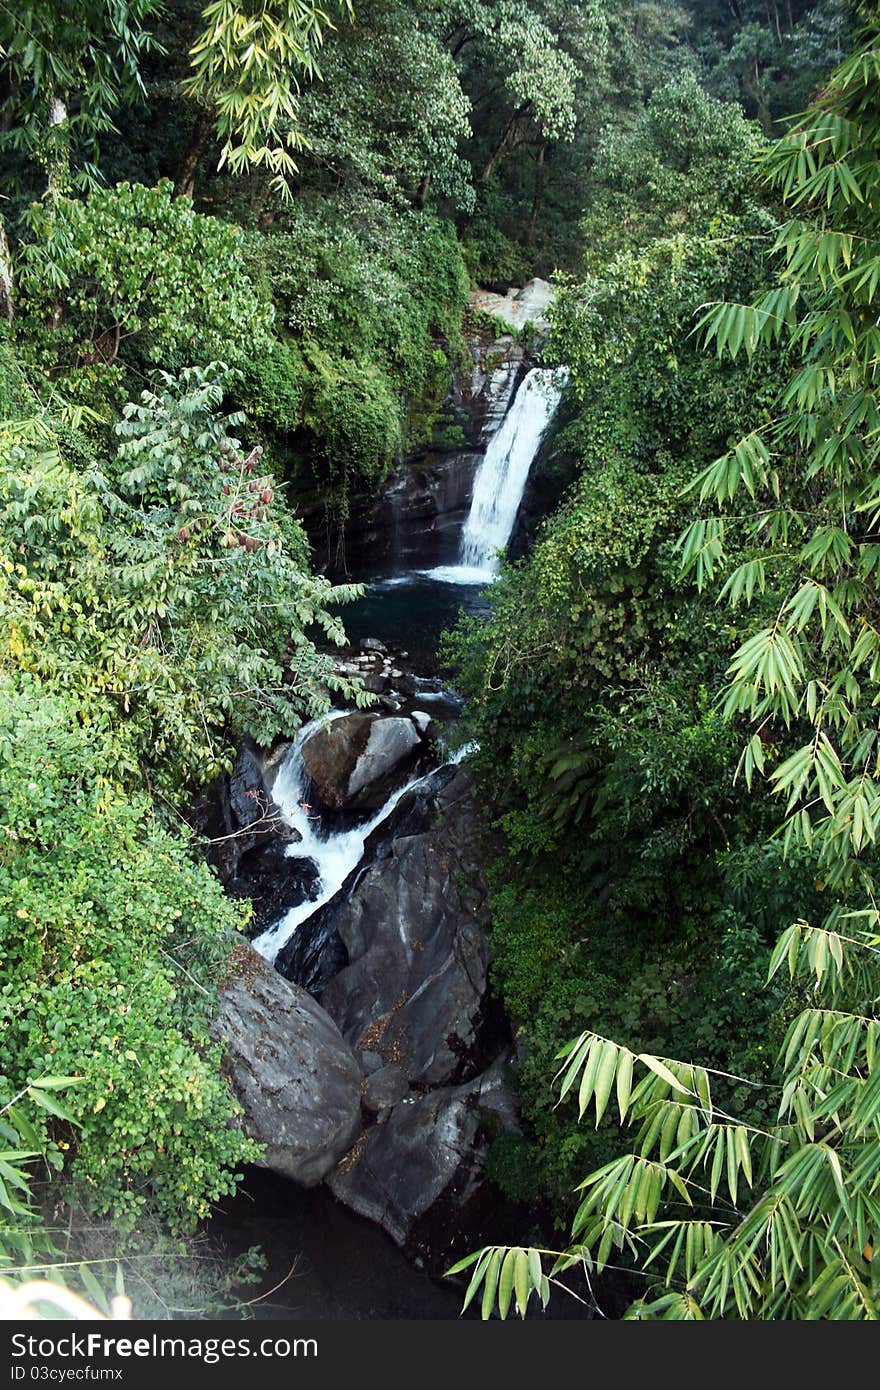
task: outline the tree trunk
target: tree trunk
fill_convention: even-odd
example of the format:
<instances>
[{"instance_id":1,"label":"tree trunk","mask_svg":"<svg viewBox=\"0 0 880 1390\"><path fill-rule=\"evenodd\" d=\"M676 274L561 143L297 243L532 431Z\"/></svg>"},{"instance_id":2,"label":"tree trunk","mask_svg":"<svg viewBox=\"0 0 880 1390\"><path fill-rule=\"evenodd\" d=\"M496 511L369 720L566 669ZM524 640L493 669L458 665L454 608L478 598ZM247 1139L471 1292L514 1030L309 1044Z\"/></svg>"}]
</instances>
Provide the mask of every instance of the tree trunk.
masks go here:
<instances>
[{"instance_id":1,"label":"tree trunk","mask_svg":"<svg viewBox=\"0 0 880 1390\"><path fill-rule=\"evenodd\" d=\"M536 159L537 164L534 188L534 192L529 225L529 239L533 238L543 194L545 173L545 161L548 144L547 140L541 144Z\"/></svg>"},{"instance_id":2,"label":"tree trunk","mask_svg":"<svg viewBox=\"0 0 880 1390\"><path fill-rule=\"evenodd\" d=\"M501 136L489 158L481 174L481 181L485 182L489 179L497 164L507 148L514 126L513 119L507 123Z\"/></svg>"},{"instance_id":3,"label":"tree trunk","mask_svg":"<svg viewBox=\"0 0 880 1390\"><path fill-rule=\"evenodd\" d=\"M209 114L203 111L198 116L193 127L186 147L180 161L175 179L174 196L193 196L197 174L211 135L213 123Z\"/></svg>"},{"instance_id":4,"label":"tree trunk","mask_svg":"<svg viewBox=\"0 0 880 1390\"><path fill-rule=\"evenodd\" d=\"M48 172L47 197L51 203L61 197L68 186L70 157L68 126L68 115L65 103L60 98L54 97L50 102L48 116L50 132L58 132L57 137L50 134L50 142L48 160Z\"/></svg>"},{"instance_id":5,"label":"tree trunk","mask_svg":"<svg viewBox=\"0 0 880 1390\"><path fill-rule=\"evenodd\" d=\"M14 317L14 282L11 255L4 226L0 221L0 313L11 323Z\"/></svg>"},{"instance_id":6,"label":"tree trunk","mask_svg":"<svg viewBox=\"0 0 880 1390\"><path fill-rule=\"evenodd\" d=\"M6 67L0 73L0 134L5 134L10 130L14 120L15 104L15 97L19 87L10 69Z\"/></svg>"},{"instance_id":7,"label":"tree trunk","mask_svg":"<svg viewBox=\"0 0 880 1390\"><path fill-rule=\"evenodd\" d=\"M422 179L416 194L415 202L416 206L420 210L424 208L430 187L431 179L430 175L426 174Z\"/></svg>"}]
</instances>

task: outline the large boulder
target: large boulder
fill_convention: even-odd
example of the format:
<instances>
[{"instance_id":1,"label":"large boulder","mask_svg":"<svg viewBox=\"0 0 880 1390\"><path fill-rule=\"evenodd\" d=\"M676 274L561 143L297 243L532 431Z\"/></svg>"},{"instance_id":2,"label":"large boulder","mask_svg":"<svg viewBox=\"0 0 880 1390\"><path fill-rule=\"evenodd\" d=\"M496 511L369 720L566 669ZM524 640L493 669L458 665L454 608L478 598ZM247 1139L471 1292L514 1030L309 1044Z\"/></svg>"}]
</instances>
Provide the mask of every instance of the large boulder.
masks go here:
<instances>
[{"instance_id":1,"label":"large boulder","mask_svg":"<svg viewBox=\"0 0 880 1390\"><path fill-rule=\"evenodd\" d=\"M225 883L232 881L237 874L242 858L258 846L264 846L276 840L297 841L300 834L286 823L267 786L265 755L250 738L245 738L239 750L231 773L219 776L196 797L191 807L191 823L201 838L210 842L208 857Z\"/></svg>"},{"instance_id":2,"label":"large boulder","mask_svg":"<svg viewBox=\"0 0 880 1390\"><path fill-rule=\"evenodd\" d=\"M514 288L502 295L480 288L471 291L471 307L474 311L484 313L501 320L514 330L521 330L530 322L539 333L546 333L550 327L548 312L555 296L553 285L537 276L520 289Z\"/></svg>"},{"instance_id":3,"label":"large boulder","mask_svg":"<svg viewBox=\"0 0 880 1390\"><path fill-rule=\"evenodd\" d=\"M243 942L235 942L226 979L222 986L212 1032L226 1044L225 1064L233 1090L243 1108L242 1126L248 1135L267 1146L261 1164L307 1187L322 1181L354 1141L360 1129L362 1073L358 1061L331 1018L308 993L284 980L254 949Z\"/></svg>"},{"instance_id":4,"label":"large boulder","mask_svg":"<svg viewBox=\"0 0 880 1390\"><path fill-rule=\"evenodd\" d=\"M411 720L405 717L384 717L373 714L351 713L316 730L303 746L302 752L305 768L314 785L316 796L325 807L337 811L377 811L396 787L402 785L423 747L419 732Z\"/></svg>"},{"instance_id":5,"label":"large boulder","mask_svg":"<svg viewBox=\"0 0 880 1390\"><path fill-rule=\"evenodd\" d=\"M397 1101L382 1120L364 1132L327 1181L336 1198L352 1210L380 1225L400 1245L406 1245L420 1221L429 1214L454 1233L460 1229L460 1215L484 1184L486 1155L491 1134L517 1128L515 1100L505 1078L505 1058L500 1058L482 1075L463 1085L437 1089L423 1096L411 1096ZM370 1091L379 1086L381 1071L367 1083Z\"/></svg>"},{"instance_id":6,"label":"large boulder","mask_svg":"<svg viewBox=\"0 0 880 1390\"><path fill-rule=\"evenodd\" d=\"M350 963L325 987L320 999L354 1049L378 1054L383 1062L402 1067L413 1085L438 1086L472 1077L487 1060L487 1049L497 1044L493 1014L486 1000L490 953L486 886L477 849L482 829L467 770L460 766L403 799L387 826L376 832L377 840L356 878L324 914L324 930L332 925L346 947Z\"/></svg>"}]
</instances>

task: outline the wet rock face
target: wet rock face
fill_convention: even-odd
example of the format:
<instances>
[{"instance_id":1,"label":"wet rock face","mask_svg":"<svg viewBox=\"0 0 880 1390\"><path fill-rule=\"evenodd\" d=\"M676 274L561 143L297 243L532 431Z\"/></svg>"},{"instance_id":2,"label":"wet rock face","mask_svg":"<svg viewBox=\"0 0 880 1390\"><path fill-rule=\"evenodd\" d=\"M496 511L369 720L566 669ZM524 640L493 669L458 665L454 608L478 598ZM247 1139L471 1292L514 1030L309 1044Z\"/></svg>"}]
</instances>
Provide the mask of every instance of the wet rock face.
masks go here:
<instances>
[{"instance_id":1,"label":"wet rock face","mask_svg":"<svg viewBox=\"0 0 880 1390\"><path fill-rule=\"evenodd\" d=\"M231 774L218 777L195 802L192 808L192 823L198 834L209 842L208 858L217 868L220 877L226 884L235 879L243 859L259 846L270 846L281 840L289 842L299 839L298 832L287 825L267 786L263 756L251 739L245 739L239 751Z\"/></svg>"},{"instance_id":2,"label":"wet rock face","mask_svg":"<svg viewBox=\"0 0 880 1390\"><path fill-rule=\"evenodd\" d=\"M422 833L395 832L360 878L335 915L335 927L348 952L349 964L326 986L321 1001L354 1048L376 1051L385 1061L403 1067L412 1085L437 1086L473 1072L478 1051L490 956L484 880L474 865L474 847L480 831L468 776L460 770L438 794ZM429 823L442 817L440 827Z\"/></svg>"},{"instance_id":3,"label":"wet rock face","mask_svg":"<svg viewBox=\"0 0 880 1390\"><path fill-rule=\"evenodd\" d=\"M485 1159L492 1133L517 1128L516 1107L506 1070L510 1035L488 993L489 946L486 889L481 863L487 848L466 768L446 767L404 797L387 822L369 838L363 863L334 901L315 915L324 934L332 927L346 946L350 963L331 979L319 997L358 1056L365 1074L362 1090L363 1131L327 1180L338 1200L382 1226L400 1245L411 1246L431 1261L442 1260L443 1231L459 1231L464 1209L485 1200ZM419 1234L425 1222L430 1229L424 1241Z\"/></svg>"},{"instance_id":4,"label":"wet rock face","mask_svg":"<svg viewBox=\"0 0 880 1390\"><path fill-rule=\"evenodd\" d=\"M489 1135L493 1128L517 1126L502 1057L490 1070L465 1085L437 1089L423 1096L403 1098L390 1108L384 1121L367 1130L335 1169L327 1182L336 1197L351 1209L380 1225L400 1246L408 1244L429 1212L435 1225L441 1211L446 1214L448 1230L457 1234L461 1212L473 1201L482 1186ZM373 1089L384 1072L377 1072L367 1084Z\"/></svg>"},{"instance_id":5,"label":"wet rock face","mask_svg":"<svg viewBox=\"0 0 880 1390\"><path fill-rule=\"evenodd\" d=\"M350 498L350 515L343 534L328 545L327 531L318 513L305 517L317 564L335 573L373 575L393 570L424 569L455 562L461 530L469 510L473 480L488 441L501 424L516 389L529 367L526 350L513 333L497 335L491 330L482 329L468 334L469 362L451 375L449 392L441 407L439 427L431 445L409 456L384 480L379 491Z\"/></svg>"},{"instance_id":6,"label":"wet rock face","mask_svg":"<svg viewBox=\"0 0 880 1390\"><path fill-rule=\"evenodd\" d=\"M332 914L321 908L300 926L278 954L273 967L287 979L297 983L315 997L319 997L325 987L348 963L348 953L336 930Z\"/></svg>"},{"instance_id":7,"label":"wet rock face","mask_svg":"<svg viewBox=\"0 0 880 1390\"><path fill-rule=\"evenodd\" d=\"M471 446L482 451L504 419L516 389L528 369L525 348L511 335L493 336L485 332L471 334L468 340L471 357L470 371L454 375L450 397L455 419Z\"/></svg>"},{"instance_id":8,"label":"wet rock face","mask_svg":"<svg viewBox=\"0 0 880 1390\"><path fill-rule=\"evenodd\" d=\"M331 556L325 554L322 534L309 532L318 563L327 565L332 572L342 571L353 574L374 574L391 570L427 568L449 562L457 551L458 537L469 508L473 481L481 456L478 445L471 445L459 425L460 445L448 450L431 449L403 460L382 485L380 492L352 499L350 514L338 552Z\"/></svg>"},{"instance_id":9,"label":"wet rock face","mask_svg":"<svg viewBox=\"0 0 880 1390\"><path fill-rule=\"evenodd\" d=\"M328 1014L305 991L285 981L250 946L237 941L231 959L229 977L221 987L218 1013L211 1030L226 1044L225 1066L234 1092L245 1111L241 1122L246 1133L268 1147L260 1164L308 1187L321 1182L353 1143L361 1127L361 1067Z\"/></svg>"},{"instance_id":10,"label":"wet rock face","mask_svg":"<svg viewBox=\"0 0 880 1390\"><path fill-rule=\"evenodd\" d=\"M227 894L237 898L250 898L252 905L252 917L247 934L252 937L274 924L293 906L307 900L316 900L319 889L319 870L312 859L287 857L286 844L277 838L266 845L256 847L242 856L234 878L227 885Z\"/></svg>"},{"instance_id":11,"label":"wet rock face","mask_svg":"<svg viewBox=\"0 0 880 1390\"><path fill-rule=\"evenodd\" d=\"M325 1179L340 1202L381 1225L398 1243L439 1266L446 1252L445 1237L488 1201L484 1161L493 1133L516 1127L515 1104L505 1069L511 1037L487 989L490 949L485 881L481 865L489 853L466 767L448 765L420 781L368 837L363 858L334 899L305 920L275 963L319 996L320 1002L285 980L243 944L232 980L223 988L217 1029L229 1043L228 1064L233 1086L246 1111L246 1131L270 1145L264 1165L307 1186ZM243 860L242 877L249 865L270 857L261 847Z\"/></svg>"},{"instance_id":12,"label":"wet rock face","mask_svg":"<svg viewBox=\"0 0 880 1390\"><path fill-rule=\"evenodd\" d=\"M352 713L317 730L302 747L305 768L314 785L316 796L325 807L335 811L353 810L362 811L378 810L396 787L403 784L422 746L419 731L409 718Z\"/></svg>"}]
</instances>

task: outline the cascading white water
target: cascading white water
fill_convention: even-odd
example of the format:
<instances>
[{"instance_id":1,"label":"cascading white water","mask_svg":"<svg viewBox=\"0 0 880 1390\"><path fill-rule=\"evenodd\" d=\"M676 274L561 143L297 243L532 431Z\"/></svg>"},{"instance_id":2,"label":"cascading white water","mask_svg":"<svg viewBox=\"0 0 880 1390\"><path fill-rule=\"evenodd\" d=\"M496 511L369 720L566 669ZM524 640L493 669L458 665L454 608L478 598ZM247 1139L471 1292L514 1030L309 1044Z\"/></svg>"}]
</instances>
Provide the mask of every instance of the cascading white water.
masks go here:
<instances>
[{"instance_id":1,"label":"cascading white water","mask_svg":"<svg viewBox=\"0 0 880 1390\"><path fill-rule=\"evenodd\" d=\"M568 373L565 369L533 369L528 373L496 433L492 436L476 475L469 514L460 541L459 564L421 572L430 578L444 582L480 586L493 582L499 567L499 556L511 534L532 464L545 431L557 407ZM272 788L273 797L287 823L298 831L301 839L287 848L287 856L314 861L319 873L317 898L295 905L282 918L255 938L252 945L269 961L273 961L303 922L333 897L363 857L365 843L370 834L389 817L403 796L426 779L418 776L394 793L370 821L337 833L328 833L306 803L309 784L302 751L307 740L321 724L351 712L341 709L305 725L285 757ZM390 587L412 583L412 575L390 577L377 587ZM468 744L445 761L460 762L473 748Z\"/></svg>"},{"instance_id":2,"label":"cascading white water","mask_svg":"<svg viewBox=\"0 0 880 1390\"><path fill-rule=\"evenodd\" d=\"M307 900L294 906L276 923L259 934L252 942L255 949L271 964L303 922L333 897L362 858L367 837L389 816L406 793L425 780L425 774L413 779L395 792L371 820L337 833L322 833L321 823L307 803L309 778L305 768L302 750L309 737L326 723L349 714L351 710L337 710L305 725L284 758L272 788L272 796L287 824L299 832L301 839L287 848L286 857L310 859L315 863L319 872L318 894L315 900ZM448 758L447 762L460 762L473 749L473 745L466 745Z\"/></svg>"},{"instance_id":3,"label":"cascading white water","mask_svg":"<svg viewBox=\"0 0 880 1390\"><path fill-rule=\"evenodd\" d=\"M475 477L470 509L460 539L459 562L456 566L441 566L424 573L432 578L452 583L485 584L492 582L499 569L499 553L507 544L521 503L529 473L542 438L559 402L568 373L565 369L534 368L527 375L501 425L490 441Z\"/></svg>"}]
</instances>

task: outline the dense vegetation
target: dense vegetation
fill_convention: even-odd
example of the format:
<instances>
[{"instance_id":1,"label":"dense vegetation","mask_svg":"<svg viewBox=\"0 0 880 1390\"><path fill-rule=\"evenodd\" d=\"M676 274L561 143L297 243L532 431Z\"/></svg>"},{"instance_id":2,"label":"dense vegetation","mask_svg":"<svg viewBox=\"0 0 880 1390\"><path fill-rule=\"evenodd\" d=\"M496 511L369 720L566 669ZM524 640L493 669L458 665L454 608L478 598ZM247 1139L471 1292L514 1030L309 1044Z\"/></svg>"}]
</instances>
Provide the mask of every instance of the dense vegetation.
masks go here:
<instances>
[{"instance_id":1,"label":"dense vegetation","mask_svg":"<svg viewBox=\"0 0 880 1390\"><path fill-rule=\"evenodd\" d=\"M708 199L689 197L673 238L635 217L633 238L564 292L557 312L555 350L573 365L580 404L568 434L584 470L526 566L510 571L494 597L491 623L461 628L453 644L470 689L486 779L502 789L510 849L501 901L499 973L508 1004L523 1021L535 1137L498 1159L508 1183L540 1182L574 1187L570 1246L556 1256L538 1248L486 1249L463 1262L486 1313L549 1295L548 1279L575 1268L626 1267L635 1279L630 1318L877 1318L878 1294L874 1252L880 1185L877 1088L876 734L876 329L877 29L875 16L802 121L761 153L747 176L700 153ZM640 136L637 157L655 153L668 223L675 166L693 147L664 111L652 130L677 132L665 153ZM613 197L628 169L624 159L611 171ZM738 145L732 129L721 147L726 160ZM703 115L694 127L704 139L714 123Z\"/></svg>"},{"instance_id":2,"label":"dense vegetation","mask_svg":"<svg viewBox=\"0 0 880 1390\"><path fill-rule=\"evenodd\" d=\"M314 572L299 509L321 512L338 556L353 496L377 486L397 459L437 437L471 283L503 290L536 274L556 276L558 294L545 359L571 369L554 450L562 501L527 557L494 585L488 621L462 620L445 645L480 749L476 772L505 844L493 874L495 980L519 1039L525 1135L494 1145L493 1180L573 1234L555 1269L623 1265L634 1283L633 1316L875 1317L880 1183L876 1051L876 604L876 144L880 91L874 12L833 0L724 4L719 0L367 0L329 5L77 0L64 8L38 2L0 10L0 1104L0 1269L52 1262L36 1180L130 1230L150 1219L192 1230L256 1152L240 1133L209 1025L228 947L244 921L185 825L197 789L229 769L242 736L267 746L342 695L368 698L336 676L326 647L345 638L339 612L358 590ZM547 1293L545 1253L488 1250L473 1265L486 1312ZM608 1112L615 1088L620 1119L641 1121L635 1151Z\"/></svg>"}]
</instances>

